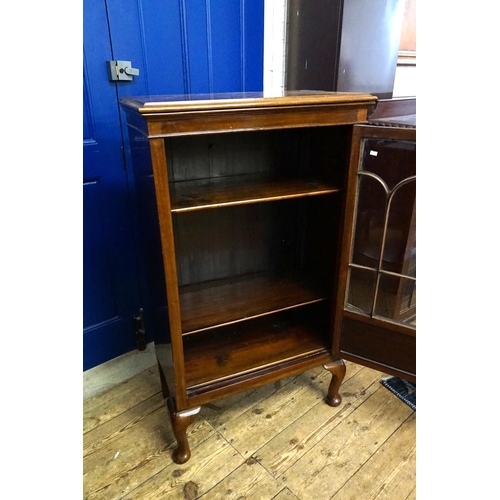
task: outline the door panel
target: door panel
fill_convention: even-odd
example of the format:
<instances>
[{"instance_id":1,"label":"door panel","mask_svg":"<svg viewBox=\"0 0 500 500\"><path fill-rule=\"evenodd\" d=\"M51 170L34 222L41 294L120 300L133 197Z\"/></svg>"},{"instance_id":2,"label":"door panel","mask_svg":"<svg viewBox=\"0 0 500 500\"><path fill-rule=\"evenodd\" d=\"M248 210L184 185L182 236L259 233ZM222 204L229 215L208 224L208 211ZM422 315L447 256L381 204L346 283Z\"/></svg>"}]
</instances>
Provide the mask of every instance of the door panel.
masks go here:
<instances>
[{"instance_id":1,"label":"door panel","mask_svg":"<svg viewBox=\"0 0 500 500\"><path fill-rule=\"evenodd\" d=\"M87 326L94 325L105 322L108 318L115 318L117 314L112 286L113 282L111 270L112 258L112 248L106 234L105 220L103 212L105 208L102 197L102 184L101 179L83 181L83 207L84 254L85 283L84 290L85 320Z\"/></svg>"},{"instance_id":2,"label":"door panel","mask_svg":"<svg viewBox=\"0 0 500 500\"><path fill-rule=\"evenodd\" d=\"M235 88L240 88L244 91L242 74L244 69L243 60L244 43L242 37L243 35L241 27L244 13L240 10L241 2L227 2L223 0L211 0L208 4L210 7L210 21L208 33L210 37L212 50L208 52L211 58L210 65L212 67L213 83L213 92L229 92ZM231 22L231 20L239 20L239 22ZM213 71L215 67L218 71Z\"/></svg>"},{"instance_id":3,"label":"door panel","mask_svg":"<svg viewBox=\"0 0 500 500\"><path fill-rule=\"evenodd\" d=\"M342 341L341 346L344 357L350 355L350 359L360 362L367 361L371 362L373 366L383 371L396 372L406 378L414 378L416 373L415 336L411 334L405 334L400 331L389 328L387 324L377 324L361 320L359 317L350 317L346 316L343 321Z\"/></svg>"},{"instance_id":4,"label":"door panel","mask_svg":"<svg viewBox=\"0 0 500 500\"><path fill-rule=\"evenodd\" d=\"M113 59L111 49L104 2L85 1L84 6L83 130L83 238L84 242L83 255L83 339L84 371L135 348L132 317L141 307L138 282L137 263L134 245L126 171L123 164L119 114L115 84L108 81L105 61Z\"/></svg>"},{"instance_id":5,"label":"door panel","mask_svg":"<svg viewBox=\"0 0 500 500\"><path fill-rule=\"evenodd\" d=\"M243 8L243 18L242 22L243 32L243 52L244 56L243 63L244 67L243 86L243 91L250 92L263 91L263 68L264 62L263 58L264 50L264 0L245 0L242 2Z\"/></svg>"},{"instance_id":6,"label":"door panel","mask_svg":"<svg viewBox=\"0 0 500 500\"><path fill-rule=\"evenodd\" d=\"M208 93L213 86L213 78L211 54L212 42L212 33L210 28L211 18L211 12L210 5L204 0L189 1L191 2L180 1L183 23L182 37L183 43L183 57L185 61L187 77L186 82L186 89L187 93ZM205 29L198 29L201 25Z\"/></svg>"}]
</instances>

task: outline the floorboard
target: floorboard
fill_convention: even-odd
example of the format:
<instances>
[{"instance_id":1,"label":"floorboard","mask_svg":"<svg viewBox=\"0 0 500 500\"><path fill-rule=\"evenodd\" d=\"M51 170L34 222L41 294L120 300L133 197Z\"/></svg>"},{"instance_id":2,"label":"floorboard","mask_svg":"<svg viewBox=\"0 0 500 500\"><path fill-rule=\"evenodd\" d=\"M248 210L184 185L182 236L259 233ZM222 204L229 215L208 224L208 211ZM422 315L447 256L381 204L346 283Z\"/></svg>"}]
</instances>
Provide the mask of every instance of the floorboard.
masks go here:
<instances>
[{"instance_id":1,"label":"floorboard","mask_svg":"<svg viewBox=\"0 0 500 500\"><path fill-rule=\"evenodd\" d=\"M171 458L174 442L165 405L161 395L157 367L150 368L117 386L84 402L83 439L83 487L85 500L219 499L278 500L366 500L410 500L416 498L416 414L379 383L384 374L346 361L347 371L341 390L343 403L334 409L323 402L331 375L322 367L203 406L198 417L187 431L192 452L191 459L184 465L175 464Z\"/></svg>"}]
</instances>

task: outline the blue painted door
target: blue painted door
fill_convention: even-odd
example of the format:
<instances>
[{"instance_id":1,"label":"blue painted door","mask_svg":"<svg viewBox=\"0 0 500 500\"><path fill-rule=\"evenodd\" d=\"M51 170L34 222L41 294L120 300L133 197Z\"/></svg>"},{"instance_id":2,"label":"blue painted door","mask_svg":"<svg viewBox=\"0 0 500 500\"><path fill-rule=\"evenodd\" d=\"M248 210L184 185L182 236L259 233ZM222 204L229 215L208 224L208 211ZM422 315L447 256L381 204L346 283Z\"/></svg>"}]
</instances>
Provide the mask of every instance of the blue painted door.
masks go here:
<instances>
[{"instance_id":1,"label":"blue painted door","mask_svg":"<svg viewBox=\"0 0 500 500\"><path fill-rule=\"evenodd\" d=\"M135 348L131 318L142 306L147 317L149 305L149 291L141 278L143 258L137 228L133 229L135 185L123 166L122 147L126 164L130 164L124 115L119 110L118 100L122 97L137 95L261 91L263 83L264 0L98 0L84 0L84 119L85 123L84 154L84 370ZM128 60L141 72L132 82L108 82L105 60Z\"/></svg>"},{"instance_id":2,"label":"blue painted door","mask_svg":"<svg viewBox=\"0 0 500 500\"><path fill-rule=\"evenodd\" d=\"M127 176L123 158L119 111L116 85L108 81L105 61L113 59L109 34L106 7L103 1L85 0L84 5L83 127L83 259L83 310L84 314L83 339L84 371L135 348L132 315L138 312L141 305L138 282L138 275Z\"/></svg>"}]
</instances>

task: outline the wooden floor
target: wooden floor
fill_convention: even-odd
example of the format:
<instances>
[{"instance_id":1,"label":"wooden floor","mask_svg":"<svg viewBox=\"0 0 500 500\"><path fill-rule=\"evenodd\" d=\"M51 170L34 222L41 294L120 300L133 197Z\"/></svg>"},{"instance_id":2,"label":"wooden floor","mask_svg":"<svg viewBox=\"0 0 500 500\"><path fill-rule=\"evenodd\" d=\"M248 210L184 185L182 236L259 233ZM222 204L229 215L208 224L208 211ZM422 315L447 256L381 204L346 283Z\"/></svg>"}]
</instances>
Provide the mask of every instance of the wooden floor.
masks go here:
<instances>
[{"instance_id":1,"label":"wooden floor","mask_svg":"<svg viewBox=\"0 0 500 500\"><path fill-rule=\"evenodd\" d=\"M407 500L416 499L416 413L380 384L382 373L347 362L347 373L341 391L343 402L338 408L331 408L324 401L331 374L320 368L204 406L188 433L193 456L185 465L178 465L171 460L171 451L174 445L166 408L161 396L157 368L151 368L105 393L84 402L84 467L83 486L85 499L135 499L139 500L164 499L307 500L333 499L338 500Z\"/></svg>"}]
</instances>

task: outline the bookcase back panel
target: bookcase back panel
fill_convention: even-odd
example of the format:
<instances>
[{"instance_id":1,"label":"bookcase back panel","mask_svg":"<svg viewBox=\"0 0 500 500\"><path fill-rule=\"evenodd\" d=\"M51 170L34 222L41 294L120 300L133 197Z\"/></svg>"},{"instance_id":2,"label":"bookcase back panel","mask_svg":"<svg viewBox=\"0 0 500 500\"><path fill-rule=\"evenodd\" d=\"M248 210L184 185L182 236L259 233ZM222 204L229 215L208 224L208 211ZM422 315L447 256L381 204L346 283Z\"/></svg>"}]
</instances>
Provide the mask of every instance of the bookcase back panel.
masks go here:
<instances>
[{"instance_id":1,"label":"bookcase back panel","mask_svg":"<svg viewBox=\"0 0 500 500\"><path fill-rule=\"evenodd\" d=\"M178 264L177 269L179 286L255 273L277 273L291 271L299 267L301 250L299 228L297 222L301 205L292 201L237 206L191 212L174 215L175 250Z\"/></svg>"},{"instance_id":2,"label":"bookcase back panel","mask_svg":"<svg viewBox=\"0 0 500 500\"><path fill-rule=\"evenodd\" d=\"M251 174L265 174L285 176L297 174L310 175L319 175L342 182L342 174L348 161L348 151L344 146L350 132L346 127L310 127L302 129L279 130L212 134L193 136L172 137L165 139L170 183Z\"/></svg>"},{"instance_id":3,"label":"bookcase back panel","mask_svg":"<svg viewBox=\"0 0 500 500\"><path fill-rule=\"evenodd\" d=\"M237 175L265 173L278 173L284 171L297 171L300 159L298 153L301 131L299 129L290 131L279 131L243 132L227 134L212 134L190 137L175 137L166 139L168 169L170 182L213 178Z\"/></svg>"}]
</instances>

